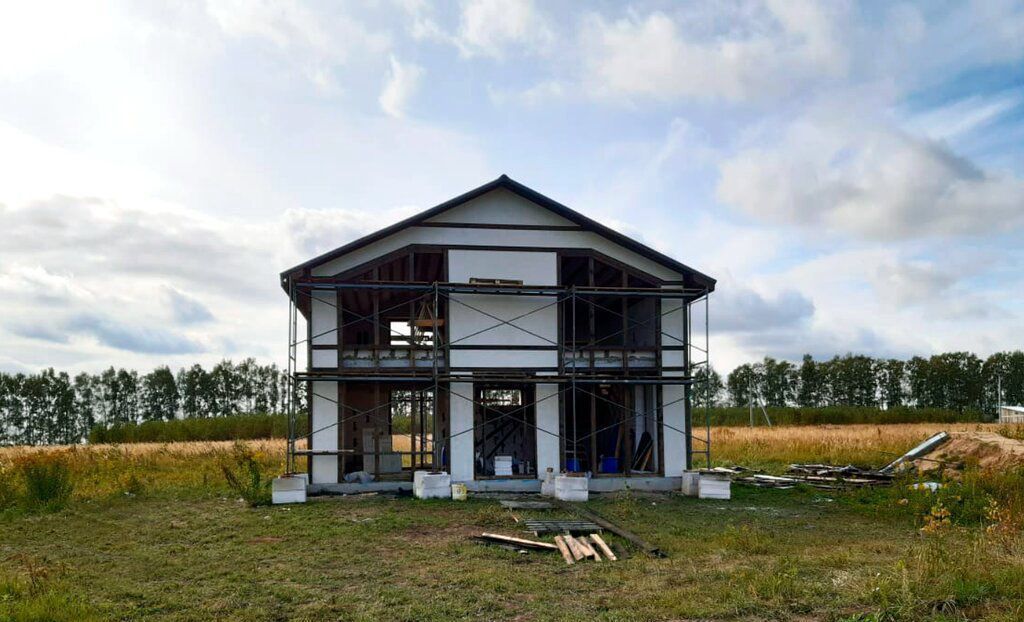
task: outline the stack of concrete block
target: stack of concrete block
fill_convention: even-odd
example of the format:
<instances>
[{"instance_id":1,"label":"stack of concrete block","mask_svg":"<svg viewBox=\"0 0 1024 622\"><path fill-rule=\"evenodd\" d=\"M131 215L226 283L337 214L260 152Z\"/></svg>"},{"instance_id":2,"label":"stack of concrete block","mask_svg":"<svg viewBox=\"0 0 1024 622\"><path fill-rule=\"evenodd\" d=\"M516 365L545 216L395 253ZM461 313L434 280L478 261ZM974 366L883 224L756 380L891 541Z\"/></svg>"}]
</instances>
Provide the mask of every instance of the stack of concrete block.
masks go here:
<instances>
[{"instance_id":1,"label":"stack of concrete block","mask_svg":"<svg viewBox=\"0 0 1024 622\"><path fill-rule=\"evenodd\" d=\"M450 499L452 495L450 474L443 472L417 471L414 473L413 492L415 497L421 499L444 498Z\"/></svg>"},{"instance_id":2,"label":"stack of concrete block","mask_svg":"<svg viewBox=\"0 0 1024 622\"><path fill-rule=\"evenodd\" d=\"M587 501L589 497L589 481L587 477L579 476L560 475L555 478L555 498L564 501Z\"/></svg>"},{"instance_id":3,"label":"stack of concrete block","mask_svg":"<svg viewBox=\"0 0 1024 622\"><path fill-rule=\"evenodd\" d=\"M494 475L501 477L511 477L513 474L513 458L509 455L497 455L494 459Z\"/></svg>"}]
</instances>

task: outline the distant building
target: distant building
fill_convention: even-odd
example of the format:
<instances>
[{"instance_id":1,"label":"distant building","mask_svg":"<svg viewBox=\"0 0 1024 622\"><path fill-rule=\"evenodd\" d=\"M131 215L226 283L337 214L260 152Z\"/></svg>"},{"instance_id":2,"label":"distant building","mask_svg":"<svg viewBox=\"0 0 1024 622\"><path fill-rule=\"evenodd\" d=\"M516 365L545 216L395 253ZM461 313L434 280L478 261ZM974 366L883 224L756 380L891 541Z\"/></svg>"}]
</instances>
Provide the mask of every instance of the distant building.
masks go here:
<instances>
[{"instance_id":1,"label":"distant building","mask_svg":"<svg viewBox=\"0 0 1024 622\"><path fill-rule=\"evenodd\" d=\"M1005 405L1000 407L999 412L999 423L1024 423L1024 406L1009 406Z\"/></svg>"}]
</instances>

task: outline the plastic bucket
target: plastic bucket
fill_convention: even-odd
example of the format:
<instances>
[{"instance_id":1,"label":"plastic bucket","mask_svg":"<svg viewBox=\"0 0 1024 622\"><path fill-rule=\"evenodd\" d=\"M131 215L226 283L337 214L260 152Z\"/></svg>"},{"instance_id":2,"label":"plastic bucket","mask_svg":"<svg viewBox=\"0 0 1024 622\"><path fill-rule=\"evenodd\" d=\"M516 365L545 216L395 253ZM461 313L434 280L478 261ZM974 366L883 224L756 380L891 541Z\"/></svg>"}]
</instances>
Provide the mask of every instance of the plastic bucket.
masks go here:
<instances>
[{"instance_id":1,"label":"plastic bucket","mask_svg":"<svg viewBox=\"0 0 1024 622\"><path fill-rule=\"evenodd\" d=\"M619 471L619 462L618 458L614 457L605 457L601 459L601 473L615 473Z\"/></svg>"},{"instance_id":2,"label":"plastic bucket","mask_svg":"<svg viewBox=\"0 0 1024 622\"><path fill-rule=\"evenodd\" d=\"M467 486L463 483L457 483L451 485L452 499L458 501L465 501L467 498Z\"/></svg>"}]
</instances>

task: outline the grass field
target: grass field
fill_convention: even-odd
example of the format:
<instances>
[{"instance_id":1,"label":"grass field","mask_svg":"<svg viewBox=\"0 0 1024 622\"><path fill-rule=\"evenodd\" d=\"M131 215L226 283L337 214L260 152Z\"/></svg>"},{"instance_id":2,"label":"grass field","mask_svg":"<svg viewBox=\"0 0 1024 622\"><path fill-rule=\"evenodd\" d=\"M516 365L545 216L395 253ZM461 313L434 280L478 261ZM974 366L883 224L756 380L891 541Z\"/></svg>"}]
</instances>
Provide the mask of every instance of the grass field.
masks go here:
<instances>
[{"instance_id":1,"label":"grass field","mask_svg":"<svg viewBox=\"0 0 1024 622\"><path fill-rule=\"evenodd\" d=\"M159 620L278 620L282 619L423 620L476 619L515 620L900 620L1024 620L1024 545L1017 530L976 519L984 492L976 479L936 496L897 489L832 495L808 490L760 490L735 486L733 501L701 501L676 495L616 494L593 499L588 506L644 536L670 553L667 559L651 559L611 536L612 544L628 558L615 563L565 565L557 554L521 554L473 543L468 537L484 530L513 534L519 532L509 513L491 499L476 497L465 503L425 502L380 496L320 499L301 506L249 508L229 493L220 470L231 443L182 444L0 450L0 465L9 481L19 461L57 451L70 466L75 489L71 504L57 512L30 512L14 507L0 515L0 620L154 619ZM713 429L716 461L777 469L794 460L882 464L934 431L959 427L918 424L899 426L845 426L837 428ZM271 474L284 467L281 441L250 443L258 462ZM944 501L953 513L949 526L929 515Z\"/></svg>"}]
</instances>

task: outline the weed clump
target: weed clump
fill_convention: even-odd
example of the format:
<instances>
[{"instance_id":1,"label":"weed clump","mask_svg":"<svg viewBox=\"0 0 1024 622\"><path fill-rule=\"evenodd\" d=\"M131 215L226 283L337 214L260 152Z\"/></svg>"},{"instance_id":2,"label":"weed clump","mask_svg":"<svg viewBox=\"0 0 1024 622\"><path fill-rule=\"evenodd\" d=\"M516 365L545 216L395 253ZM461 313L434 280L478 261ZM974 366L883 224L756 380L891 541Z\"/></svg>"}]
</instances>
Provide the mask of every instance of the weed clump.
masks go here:
<instances>
[{"instance_id":1,"label":"weed clump","mask_svg":"<svg viewBox=\"0 0 1024 622\"><path fill-rule=\"evenodd\" d=\"M70 467L60 455L37 454L24 457L20 460L17 468L20 472L22 481L22 503L28 511L58 511L64 509L70 501L74 490Z\"/></svg>"},{"instance_id":2,"label":"weed clump","mask_svg":"<svg viewBox=\"0 0 1024 622\"><path fill-rule=\"evenodd\" d=\"M236 443L229 455L224 458L221 463L221 469L230 488L236 493L251 507L256 507L270 504L272 498L270 486L272 482L264 476L262 468L253 451L243 443Z\"/></svg>"}]
</instances>

